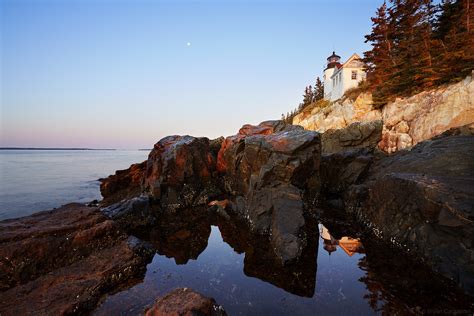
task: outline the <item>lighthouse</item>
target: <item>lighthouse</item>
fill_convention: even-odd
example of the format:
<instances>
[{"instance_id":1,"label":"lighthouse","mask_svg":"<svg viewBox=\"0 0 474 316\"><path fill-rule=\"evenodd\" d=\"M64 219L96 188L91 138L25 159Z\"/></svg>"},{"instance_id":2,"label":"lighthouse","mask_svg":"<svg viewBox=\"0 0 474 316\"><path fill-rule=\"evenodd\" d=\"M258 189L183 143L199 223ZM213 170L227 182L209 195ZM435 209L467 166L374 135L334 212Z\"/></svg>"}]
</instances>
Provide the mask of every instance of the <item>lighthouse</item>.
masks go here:
<instances>
[{"instance_id":1,"label":"lighthouse","mask_svg":"<svg viewBox=\"0 0 474 316\"><path fill-rule=\"evenodd\" d=\"M327 65L324 71L324 77L323 75L324 83L324 99L329 100L331 100L331 93L333 89L332 85L332 81L331 77L333 74L341 65L340 60L342 58L333 51L332 55L330 55L327 59Z\"/></svg>"}]
</instances>

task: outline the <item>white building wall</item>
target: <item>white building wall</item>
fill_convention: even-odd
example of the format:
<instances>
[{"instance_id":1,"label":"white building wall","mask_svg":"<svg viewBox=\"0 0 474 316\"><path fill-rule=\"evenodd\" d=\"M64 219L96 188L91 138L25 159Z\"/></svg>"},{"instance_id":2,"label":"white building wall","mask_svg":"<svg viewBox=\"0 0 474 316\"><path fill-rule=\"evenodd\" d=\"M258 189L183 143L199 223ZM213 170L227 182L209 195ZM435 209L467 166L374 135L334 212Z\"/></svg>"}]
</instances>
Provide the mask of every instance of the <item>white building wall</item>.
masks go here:
<instances>
[{"instance_id":1,"label":"white building wall","mask_svg":"<svg viewBox=\"0 0 474 316\"><path fill-rule=\"evenodd\" d=\"M335 68L329 68L324 71L324 75L323 79L324 85L324 99L329 100L331 100L332 88L332 83L331 76L333 75Z\"/></svg>"},{"instance_id":2,"label":"white building wall","mask_svg":"<svg viewBox=\"0 0 474 316\"><path fill-rule=\"evenodd\" d=\"M365 72L360 68L355 68L343 67L333 74L331 82L332 88L331 95L327 99L334 101L340 99L348 89L358 86L359 82L365 79ZM356 79L352 79L352 71L356 71Z\"/></svg>"}]
</instances>

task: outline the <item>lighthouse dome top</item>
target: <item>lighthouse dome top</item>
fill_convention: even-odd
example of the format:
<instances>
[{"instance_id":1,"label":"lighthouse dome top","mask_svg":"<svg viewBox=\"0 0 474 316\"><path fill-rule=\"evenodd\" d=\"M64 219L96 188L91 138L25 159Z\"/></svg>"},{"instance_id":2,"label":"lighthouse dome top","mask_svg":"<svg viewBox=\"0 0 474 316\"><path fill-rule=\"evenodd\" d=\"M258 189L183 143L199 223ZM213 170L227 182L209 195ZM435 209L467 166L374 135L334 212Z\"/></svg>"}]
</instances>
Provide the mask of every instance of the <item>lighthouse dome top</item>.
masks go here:
<instances>
[{"instance_id":1,"label":"lighthouse dome top","mask_svg":"<svg viewBox=\"0 0 474 316\"><path fill-rule=\"evenodd\" d=\"M327 59L328 62L335 62L339 61L341 57L339 55L335 54L335 51L333 51L332 55L330 55Z\"/></svg>"}]
</instances>

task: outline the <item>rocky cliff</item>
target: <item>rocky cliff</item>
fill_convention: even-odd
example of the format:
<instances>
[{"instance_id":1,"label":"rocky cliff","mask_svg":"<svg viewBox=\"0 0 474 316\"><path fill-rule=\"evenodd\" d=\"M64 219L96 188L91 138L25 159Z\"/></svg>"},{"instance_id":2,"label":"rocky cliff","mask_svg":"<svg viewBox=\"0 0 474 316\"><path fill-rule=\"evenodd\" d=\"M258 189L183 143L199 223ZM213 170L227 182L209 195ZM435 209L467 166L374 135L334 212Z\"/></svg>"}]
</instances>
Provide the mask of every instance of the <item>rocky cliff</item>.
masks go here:
<instances>
[{"instance_id":1,"label":"rocky cliff","mask_svg":"<svg viewBox=\"0 0 474 316\"><path fill-rule=\"evenodd\" d=\"M451 85L420 93L409 98L399 99L389 103L380 110L372 108L372 100L370 94L362 94L354 101L346 100L333 103L323 108L314 108L309 111L304 111L294 117L293 124L302 126L306 129L321 132L345 128L356 122L363 123L379 120L383 121L383 126L378 147L385 152L392 153L402 149L409 148L420 142L438 135L451 128L462 126L474 122L474 73L462 81Z\"/></svg>"}]
</instances>

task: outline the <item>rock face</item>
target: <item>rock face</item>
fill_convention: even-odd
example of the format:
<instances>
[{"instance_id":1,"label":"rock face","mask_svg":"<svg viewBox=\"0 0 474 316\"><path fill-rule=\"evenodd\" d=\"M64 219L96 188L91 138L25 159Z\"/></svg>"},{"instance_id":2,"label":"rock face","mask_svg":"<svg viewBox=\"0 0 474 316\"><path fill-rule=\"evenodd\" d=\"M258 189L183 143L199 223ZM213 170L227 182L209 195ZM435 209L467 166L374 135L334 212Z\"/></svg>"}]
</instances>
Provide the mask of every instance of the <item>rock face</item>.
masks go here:
<instances>
[{"instance_id":1,"label":"rock face","mask_svg":"<svg viewBox=\"0 0 474 316\"><path fill-rule=\"evenodd\" d=\"M270 233L275 250L283 262L297 258L301 251L303 239L299 235L305 223L305 216L309 216L309 209L305 203L312 203L319 193L319 174L320 140L318 133L303 130L303 128L285 124L281 121L268 121L256 126L245 125L237 135L226 138L218 155L218 169L224 177L226 191L230 194L237 197L237 211L244 217L248 219L251 225L259 233Z\"/></svg>"},{"instance_id":2,"label":"rock face","mask_svg":"<svg viewBox=\"0 0 474 316\"><path fill-rule=\"evenodd\" d=\"M364 180L349 187L345 195L347 210L354 212L378 234L410 252L424 259L436 271L452 279L469 294L474 292L474 136L466 136L461 132L452 131L446 134L462 134L457 136L442 136L419 144L410 151L403 151L391 156L376 156Z\"/></svg>"},{"instance_id":3,"label":"rock face","mask_svg":"<svg viewBox=\"0 0 474 316\"><path fill-rule=\"evenodd\" d=\"M174 210L191 206L204 205L215 195L219 196L220 192L213 183L216 167L216 148L222 141L218 139L210 143L207 138L197 138L190 136L168 136L156 143L150 153L147 161L137 165L133 165L127 170L118 171L115 175L102 180L101 192L104 197L103 206L108 206L121 200L125 197L129 198L136 197L144 193L156 200L161 207L165 209Z\"/></svg>"},{"instance_id":4,"label":"rock face","mask_svg":"<svg viewBox=\"0 0 474 316\"><path fill-rule=\"evenodd\" d=\"M148 158L144 182L144 190L156 198L171 206L178 204L188 206L195 204L201 190L211 182L212 176L215 169L216 162L210 151L209 142L208 138L197 138L190 136L170 136L162 139L155 145Z\"/></svg>"},{"instance_id":5,"label":"rock face","mask_svg":"<svg viewBox=\"0 0 474 316\"><path fill-rule=\"evenodd\" d=\"M328 130L333 129L340 129L345 128L351 124L357 122L368 122L380 120L382 116L380 110L374 109L372 107L372 98L370 94L362 94L353 102L347 100L340 102L335 102L324 108L315 108L308 112L304 111L293 118L293 124L303 126L305 129L317 131L323 133Z\"/></svg>"},{"instance_id":6,"label":"rock face","mask_svg":"<svg viewBox=\"0 0 474 316\"><path fill-rule=\"evenodd\" d=\"M474 122L474 85L473 76L469 76L464 80L458 83L445 87L430 91L426 91L405 99L397 99L396 101L388 103L383 109L382 116L384 123L384 128L382 140L380 144L380 148L389 153L415 145L420 142L431 138L442 133L451 128L462 126Z\"/></svg>"},{"instance_id":7,"label":"rock face","mask_svg":"<svg viewBox=\"0 0 474 316\"><path fill-rule=\"evenodd\" d=\"M294 117L293 124L302 126L306 129L326 133L334 134L336 130L344 129L357 122L364 123L382 120L383 124L380 141L378 147L383 151L391 153L414 146L418 143L436 136L451 128L459 127L474 122L474 84L472 75L460 82L446 87L441 87L431 91L426 91L405 99L398 99L385 105L382 110L373 109L371 95L361 94L353 103L349 100L333 103L323 108L315 108L308 111L304 111ZM323 151L325 151L325 137L323 134L322 141Z\"/></svg>"},{"instance_id":8,"label":"rock face","mask_svg":"<svg viewBox=\"0 0 474 316\"><path fill-rule=\"evenodd\" d=\"M373 149L377 146L381 139L382 131L382 120L375 120L377 121L365 122L359 122L353 123L345 128L339 129L331 129L322 134L321 143L322 141L322 153L332 153L339 152L350 149L365 148Z\"/></svg>"},{"instance_id":9,"label":"rock face","mask_svg":"<svg viewBox=\"0 0 474 316\"><path fill-rule=\"evenodd\" d=\"M199 293L191 289L185 288L179 288L174 290L162 298L158 299L146 313L146 316L192 316L196 315L209 316L223 316L227 315L223 307L217 304L214 299L206 297Z\"/></svg>"},{"instance_id":10,"label":"rock face","mask_svg":"<svg viewBox=\"0 0 474 316\"><path fill-rule=\"evenodd\" d=\"M98 179L101 181L100 190L104 199L101 204L108 205L121 201L120 200L131 198L140 195L142 188L143 175L146 167L146 161L141 163L131 165L128 169L116 171L115 175L111 175L106 179Z\"/></svg>"},{"instance_id":11,"label":"rock face","mask_svg":"<svg viewBox=\"0 0 474 316\"><path fill-rule=\"evenodd\" d=\"M0 301L0 310L3 315L58 314L84 313L93 309L102 295L132 278L140 276L145 270L146 265L151 259L151 250L137 238L129 237L120 230L114 222L102 215L98 209L76 204L70 204L52 211L41 212L24 218L7 220L0 222Z\"/></svg>"}]
</instances>

